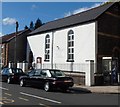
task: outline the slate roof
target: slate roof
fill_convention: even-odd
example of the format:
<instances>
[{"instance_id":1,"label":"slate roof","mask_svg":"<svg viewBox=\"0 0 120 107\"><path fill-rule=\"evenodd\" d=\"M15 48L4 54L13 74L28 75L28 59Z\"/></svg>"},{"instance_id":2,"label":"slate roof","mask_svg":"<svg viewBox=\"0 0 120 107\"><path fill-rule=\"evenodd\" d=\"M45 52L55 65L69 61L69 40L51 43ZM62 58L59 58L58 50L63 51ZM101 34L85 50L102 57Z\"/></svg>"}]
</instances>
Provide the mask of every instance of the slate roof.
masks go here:
<instances>
[{"instance_id":1,"label":"slate roof","mask_svg":"<svg viewBox=\"0 0 120 107\"><path fill-rule=\"evenodd\" d=\"M95 20L96 19L102 14L115 3L113 2L109 3L108 3L95 8L93 8L89 10L73 15L60 19L49 22L43 25L30 33L29 36L32 35L45 32L48 31L54 30L66 27L72 26L83 23Z\"/></svg>"},{"instance_id":2,"label":"slate roof","mask_svg":"<svg viewBox=\"0 0 120 107\"><path fill-rule=\"evenodd\" d=\"M13 39L16 35L15 31L14 33L8 34L1 37L0 38L1 40L2 38L2 43L4 43L8 42ZM17 36L18 36L25 32L26 31L28 30L20 30L22 31L18 31Z\"/></svg>"}]
</instances>

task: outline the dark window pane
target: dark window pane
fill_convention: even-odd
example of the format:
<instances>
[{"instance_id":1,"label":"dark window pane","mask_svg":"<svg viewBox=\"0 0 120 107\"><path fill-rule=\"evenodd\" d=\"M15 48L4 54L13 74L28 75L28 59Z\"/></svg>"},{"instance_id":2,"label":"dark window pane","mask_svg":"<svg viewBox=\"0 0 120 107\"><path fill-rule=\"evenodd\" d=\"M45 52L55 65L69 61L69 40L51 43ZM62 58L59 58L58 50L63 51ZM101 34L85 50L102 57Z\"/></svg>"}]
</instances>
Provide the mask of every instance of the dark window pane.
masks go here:
<instances>
[{"instance_id":1,"label":"dark window pane","mask_svg":"<svg viewBox=\"0 0 120 107\"><path fill-rule=\"evenodd\" d=\"M70 34L74 34L73 30L71 30L68 32L68 36Z\"/></svg>"},{"instance_id":2,"label":"dark window pane","mask_svg":"<svg viewBox=\"0 0 120 107\"><path fill-rule=\"evenodd\" d=\"M49 38L51 36L47 35L46 34L46 38Z\"/></svg>"},{"instance_id":3,"label":"dark window pane","mask_svg":"<svg viewBox=\"0 0 120 107\"><path fill-rule=\"evenodd\" d=\"M70 53L70 47L68 50L68 53Z\"/></svg>"},{"instance_id":4,"label":"dark window pane","mask_svg":"<svg viewBox=\"0 0 120 107\"><path fill-rule=\"evenodd\" d=\"M68 40L70 40L70 36L68 36Z\"/></svg>"},{"instance_id":5,"label":"dark window pane","mask_svg":"<svg viewBox=\"0 0 120 107\"><path fill-rule=\"evenodd\" d=\"M72 41L71 44L72 48L74 45L74 41Z\"/></svg>"},{"instance_id":6,"label":"dark window pane","mask_svg":"<svg viewBox=\"0 0 120 107\"><path fill-rule=\"evenodd\" d=\"M74 48L72 48L72 53L74 53Z\"/></svg>"},{"instance_id":7,"label":"dark window pane","mask_svg":"<svg viewBox=\"0 0 120 107\"><path fill-rule=\"evenodd\" d=\"M74 40L74 35L72 35L72 40Z\"/></svg>"},{"instance_id":8,"label":"dark window pane","mask_svg":"<svg viewBox=\"0 0 120 107\"><path fill-rule=\"evenodd\" d=\"M71 57L71 59L74 59L74 54L72 54Z\"/></svg>"},{"instance_id":9,"label":"dark window pane","mask_svg":"<svg viewBox=\"0 0 120 107\"><path fill-rule=\"evenodd\" d=\"M71 42L68 42L68 47L70 47Z\"/></svg>"},{"instance_id":10,"label":"dark window pane","mask_svg":"<svg viewBox=\"0 0 120 107\"><path fill-rule=\"evenodd\" d=\"M46 48L50 48L50 45L48 44L46 44Z\"/></svg>"},{"instance_id":11,"label":"dark window pane","mask_svg":"<svg viewBox=\"0 0 120 107\"><path fill-rule=\"evenodd\" d=\"M50 39L48 39L48 43L50 43Z\"/></svg>"}]
</instances>

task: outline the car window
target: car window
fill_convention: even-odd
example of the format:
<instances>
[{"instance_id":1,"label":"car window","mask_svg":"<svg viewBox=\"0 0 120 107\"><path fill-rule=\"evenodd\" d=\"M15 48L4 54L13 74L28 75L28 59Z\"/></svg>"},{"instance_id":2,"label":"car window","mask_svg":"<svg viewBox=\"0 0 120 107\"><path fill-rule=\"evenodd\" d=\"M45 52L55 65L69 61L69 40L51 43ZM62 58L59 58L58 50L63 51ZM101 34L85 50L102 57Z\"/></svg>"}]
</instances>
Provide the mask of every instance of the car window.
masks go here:
<instances>
[{"instance_id":1,"label":"car window","mask_svg":"<svg viewBox=\"0 0 120 107\"><path fill-rule=\"evenodd\" d=\"M33 75L39 75L40 76L41 75L41 71L40 70L36 70L35 74Z\"/></svg>"},{"instance_id":2,"label":"car window","mask_svg":"<svg viewBox=\"0 0 120 107\"><path fill-rule=\"evenodd\" d=\"M41 71L41 76L46 77L47 77L47 72L44 70Z\"/></svg>"},{"instance_id":3,"label":"car window","mask_svg":"<svg viewBox=\"0 0 120 107\"><path fill-rule=\"evenodd\" d=\"M35 70L31 70L27 73L29 76L33 76L35 74Z\"/></svg>"},{"instance_id":4,"label":"car window","mask_svg":"<svg viewBox=\"0 0 120 107\"><path fill-rule=\"evenodd\" d=\"M53 77L52 76L49 70L45 71L47 72L47 76L49 77Z\"/></svg>"},{"instance_id":5,"label":"car window","mask_svg":"<svg viewBox=\"0 0 120 107\"><path fill-rule=\"evenodd\" d=\"M64 76L66 75L61 71L59 70L50 70L51 73L53 77L57 77Z\"/></svg>"},{"instance_id":6,"label":"car window","mask_svg":"<svg viewBox=\"0 0 120 107\"><path fill-rule=\"evenodd\" d=\"M23 70L21 69L12 69L12 72L15 73L23 73Z\"/></svg>"},{"instance_id":7,"label":"car window","mask_svg":"<svg viewBox=\"0 0 120 107\"><path fill-rule=\"evenodd\" d=\"M2 72L2 74L7 74L8 68L4 68Z\"/></svg>"},{"instance_id":8,"label":"car window","mask_svg":"<svg viewBox=\"0 0 120 107\"><path fill-rule=\"evenodd\" d=\"M3 75L5 73L5 69L4 68L1 72Z\"/></svg>"},{"instance_id":9,"label":"car window","mask_svg":"<svg viewBox=\"0 0 120 107\"><path fill-rule=\"evenodd\" d=\"M9 73L12 73L12 71L13 70L9 69Z\"/></svg>"}]
</instances>

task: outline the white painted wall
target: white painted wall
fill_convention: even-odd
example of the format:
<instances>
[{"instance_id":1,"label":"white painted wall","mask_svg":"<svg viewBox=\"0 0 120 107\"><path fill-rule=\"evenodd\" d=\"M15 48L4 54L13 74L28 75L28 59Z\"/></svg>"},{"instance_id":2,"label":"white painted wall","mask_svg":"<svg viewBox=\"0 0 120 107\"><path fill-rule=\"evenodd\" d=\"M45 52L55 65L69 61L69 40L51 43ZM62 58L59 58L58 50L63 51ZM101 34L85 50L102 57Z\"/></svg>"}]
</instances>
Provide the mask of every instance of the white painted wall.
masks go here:
<instances>
[{"instance_id":1,"label":"white painted wall","mask_svg":"<svg viewBox=\"0 0 120 107\"><path fill-rule=\"evenodd\" d=\"M67 57L67 34L69 30L73 30L74 31L74 35L75 39L74 38L75 47L74 45L75 53L75 58L74 63L85 63L87 59L88 60L94 60L95 62L95 23L89 23L91 24L87 24L79 26L69 28L60 30L55 32L54 35L54 63L66 63Z\"/></svg>"},{"instance_id":2,"label":"white painted wall","mask_svg":"<svg viewBox=\"0 0 120 107\"><path fill-rule=\"evenodd\" d=\"M52 33L45 33L46 34L42 34L38 35L40 34L36 35L27 37L28 41L29 44L33 53L33 56L36 63L36 58L38 57L42 57L42 62L45 63L51 63L49 62L44 62L44 58L45 46L45 36L48 34L50 35L50 43L52 39ZM50 54L50 56L51 56L51 55ZM51 58L50 57L50 59L51 59Z\"/></svg>"},{"instance_id":3,"label":"white painted wall","mask_svg":"<svg viewBox=\"0 0 120 107\"><path fill-rule=\"evenodd\" d=\"M69 70L72 69L76 70L77 71L79 66L80 71L79 69L80 72L84 72L85 70L84 64L86 63L86 60L93 60L96 64L96 52L95 41L96 43L95 36L95 32L96 34L95 27L96 29L95 25L96 25L94 21L93 23L85 24L73 27L67 28L66 28L52 32L48 32L43 34L33 35L35 36L30 36L28 37L28 41L30 45L32 52L33 50L33 55L35 58L36 59L38 57L42 57L42 60L43 64L51 64L51 59L50 57L50 62L44 62L44 58L45 42L45 37L48 33L50 36L51 48L52 50L52 38L53 40L53 61L54 67L62 69L62 65L68 64L69 65L65 68L65 66L63 66L63 69L65 69L69 68ZM72 63L70 62L66 62L67 58L67 35L69 30L73 30L74 32L74 44L75 42L74 49L74 62ZM77 66L76 66L77 64L81 64ZM71 64L73 68L70 68L71 66ZM52 52L50 49L50 53ZM35 61L36 63L36 60Z\"/></svg>"}]
</instances>

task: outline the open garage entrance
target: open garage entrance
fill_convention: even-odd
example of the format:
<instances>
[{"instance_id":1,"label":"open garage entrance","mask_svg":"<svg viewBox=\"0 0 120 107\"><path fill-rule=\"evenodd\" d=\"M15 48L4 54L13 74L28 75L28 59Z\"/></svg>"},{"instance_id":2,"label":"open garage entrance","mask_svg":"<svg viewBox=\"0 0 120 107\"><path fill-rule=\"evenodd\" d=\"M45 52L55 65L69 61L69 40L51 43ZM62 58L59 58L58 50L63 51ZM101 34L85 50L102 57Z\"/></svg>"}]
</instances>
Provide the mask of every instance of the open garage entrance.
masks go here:
<instances>
[{"instance_id":1,"label":"open garage entrance","mask_svg":"<svg viewBox=\"0 0 120 107\"><path fill-rule=\"evenodd\" d=\"M117 85L120 81L120 65L119 67L120 63L120 53L119 48L115 48L113 49L113 53L112 57L104 57L102 58L102 62L103 76L103 80L105 85Z\"/></svg>"}]
</instances>

